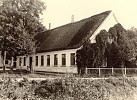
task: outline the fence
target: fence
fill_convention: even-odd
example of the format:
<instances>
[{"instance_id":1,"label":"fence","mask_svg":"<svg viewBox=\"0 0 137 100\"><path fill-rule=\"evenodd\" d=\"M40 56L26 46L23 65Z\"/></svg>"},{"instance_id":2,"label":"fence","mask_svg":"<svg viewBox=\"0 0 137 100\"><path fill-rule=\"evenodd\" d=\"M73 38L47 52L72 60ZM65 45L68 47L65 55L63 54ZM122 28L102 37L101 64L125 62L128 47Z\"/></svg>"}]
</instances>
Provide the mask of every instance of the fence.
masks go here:
<instances>
[{"instance_id":1,"label":"fence","mask_svg":"<svg viewBox=\"0 0 137 100\"><path fill-rule=\"evenodd\" d=\"M137 68L86 68L86 74L88 74L100 76L104 76L113 75L111 76L115 75L113 76L122 75L132 75L137 74Z\"/></svg>"}]
</instances>

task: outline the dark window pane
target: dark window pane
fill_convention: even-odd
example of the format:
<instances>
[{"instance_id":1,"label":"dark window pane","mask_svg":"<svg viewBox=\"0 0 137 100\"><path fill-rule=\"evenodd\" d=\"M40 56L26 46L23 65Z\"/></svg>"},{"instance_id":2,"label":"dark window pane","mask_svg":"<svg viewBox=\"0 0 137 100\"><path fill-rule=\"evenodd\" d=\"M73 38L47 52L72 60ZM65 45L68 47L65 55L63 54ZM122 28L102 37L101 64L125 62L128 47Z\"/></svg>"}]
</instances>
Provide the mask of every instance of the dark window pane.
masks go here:
<instances>
[{"instance_id":1,"label":"dark window pane","mask_svg":"<svg viewBox=\"0 0 137 100\"><path fill-rule=\"evenodd\" d=\"M38 56L36 56L36 60L35 63L36 61L35 65L38 66Z\"/></svg>"},{"instance_id":2,"label":"dark window pane","mask_svg":"<svg viewBox=\"0 0 137 100\"><path fill-rule=\"evenodd\" d=\"M47 66L50 66L50 55L47 55Z\"/></svg>"},{"instance_id":3,"label":"dark window pane","mask_svg":"<svg viewBox=\"0 0 137 100\"><path fill-rule=\"evenodd\" d=\"M21 61L22 63L21 59L22 60L20 56L19 61L19 66L21 66Z\"/></svg>"},{"instance_id":4,"label":"dark window pane","mask_svg":"<svg viewBox=\"0 0 137 100\"><path fill-rule=\"evenodd\" d=\"M26 66L26 57L24 57L24 66Z\"/></svg>"},{"instance_id":5,"label":"dark window pane","mask_svg":"<svg viewBox=\"0 0 137 100\"><path fill-rule=\"evenodd\" d=\"M8 64L8 60L6 58L5 64Z\"/></svg>"},{"instance_id":6,"label":"dark window pane","mask_svg":"<svg viewBox=\"0 0 137 100\"><path fill-rule=\"evenodd\" d=\"M66 65L66 54L62 54L62 65Z\"/></svg>"},{"instance_id":7,"label":"dark window pane","mask_svg":"<svg viewBox=\"0 0 137 100\"><path fill-rule=\"evenodd\" d=\"M44 56L42 54L41 59L41 66L45 65L44 64Z\"/></svg>"},{"instance_id":8,"label":"dark window pane","mask_svg":"<svg viewBox=\"0 0 137 100\"><path fill-rule=\"evenodd\" d=\"M13 63L13 67L16 67L16 63L17 59L15 56L14 58L13 61L14 59Z\"/></svg>"},{"instance_id":9,"label":"dark window pane","mask_svg":"<svg viewBox=\"0 0 137 100\"><path fill-rule=\"evenodd\" d=\"M71 53L71 65L75 65L75 53Z\"/></svg>"},{"instance_id":10,"label":"dark window pane","mask_svg":"<svg viewBox=\"0 0 137 100\"><path fill-rule=\"evenodd\" d=\"M54 56L54 65L58 65L58 55L56 53Z\"/></svg>"}]
</instances>

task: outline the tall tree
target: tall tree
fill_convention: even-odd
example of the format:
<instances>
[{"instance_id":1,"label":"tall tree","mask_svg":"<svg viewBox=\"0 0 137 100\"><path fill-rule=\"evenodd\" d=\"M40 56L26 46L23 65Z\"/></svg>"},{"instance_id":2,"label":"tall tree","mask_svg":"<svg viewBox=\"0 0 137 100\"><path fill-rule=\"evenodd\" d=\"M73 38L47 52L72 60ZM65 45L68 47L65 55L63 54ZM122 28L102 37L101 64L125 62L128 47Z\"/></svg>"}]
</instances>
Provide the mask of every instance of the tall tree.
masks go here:
<instances>
[{"instance_id":1,"label":"tall tree","mask_svg":"<svg viewBox=\"0 0 137 100\"><path fill-rule=\"evenodd\" d=\"M127 34L129 38L132 43L132 46L133 44L135 48L133 49L135 49L135 53L134 53L136 57L137 53L137 28L133 27L131 27L131 28L127 30Z\"/></svg>"},{"instance_id":2,"label":"tall tree","mask_svg":"<svg viewBox=\"0 0 137 100\"><path fill-rule=\"evenodd\" d=\"M118 51L114 53L116 54L112 54L112 57L110 58L115 58L115 56L117 56L117 60L115 61L119 60L121 68L122 67L126 65L124 65L125 61L127 61L134 57L135 51L135 46L134 46L132 41L131 40L128 36L128 31L123 28L120 24L116 24L114 27L110 28L108 32L109 32L109 33L112 37L113 38L113 42L112 44L113 48L111 49L111 53L115 52L113 51L116 50Z\"/></svg>"},{"instance_id":3,"label":"tall tree","mask_svg":"<svg viewBox=\"0 0 137 100\"><path fill-rule=\"evenodd\" d=\"M85 72L85 68L94 67L100 67L105 66L106 62L106 50L108 43L108 38L109 36L106 30L102 30L96 38L96 43L92 44L91 45L90 40L88 40L83 44L82 48L77 51L77 56L76 54L77 58L76 56L77 59L76 60L78 69L78 73L80 74L84 74Z\"/></svg>"},{"instance_id":4,"label":"tall tree","mask_svg":"<svg viewBox=\"0 0 137 100\"><path fill-rule=\"evenodd\" d=\"M9 57L9 58L13 57L17 55L26 54L31 54L35 52L36 47L34 38L35 34L36 34L45 30L44 26L41 24L40 19L40 14L42 14L42 11L45 10L45 7L43 2L39 0L0 0L0 50L2 51L3 59L5 59L4 52L6 51ZM5 67L3 67L3 70L5 70Z\"/></svg>"},{"instance_id":5,"label":"tall tree","mask_svg":"<svg viewBox=\"0 0 137 100\"><path fill-rule=\"evenodd\" d=\"M102 66L109 67L125 67L125 62L130 60L135 57L136 54L135 54L137 42L134 41L133 37L133 36L128 34L130 33L122 27L121 24L117 24L110 28L108 32L105 30L101 30L99 34L96 37L96 43L94 44L89 43L91 42L86 42L83 46L82 48L77 51L77 64L79 68L83 67L84 65L85 69L87 67L104 67ZM134 33L133 35L135 36Z\"/></svg>"},{"instance_id":6,"label":"tall tree","mask_svg":"<svg viewBox=\"0 0 137 100\"><path fill-rule=\"evenodd\" d=\"M96 66L98 64L98 67L106 67L106 61L107 59L106 54L106 50L109 44L109 33L105 30L101 30L100 32L96 37L96 45L98 48L98 53L97 58L99 59L96 61ZM98 61L98 63L97 62Z\"/></svg>"}]
</instances>

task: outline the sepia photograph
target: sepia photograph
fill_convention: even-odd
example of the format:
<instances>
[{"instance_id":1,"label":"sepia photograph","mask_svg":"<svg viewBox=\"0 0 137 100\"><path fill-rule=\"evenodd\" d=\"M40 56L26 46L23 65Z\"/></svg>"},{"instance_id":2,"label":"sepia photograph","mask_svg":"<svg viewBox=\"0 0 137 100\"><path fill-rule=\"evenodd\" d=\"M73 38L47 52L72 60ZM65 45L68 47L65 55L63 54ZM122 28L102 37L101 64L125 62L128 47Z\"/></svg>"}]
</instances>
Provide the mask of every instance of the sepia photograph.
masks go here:
<instances>
[{"instance_id":1,"label":"sepia photograph","mask_svg":"<svg viewBox=\"0 0 137 100\"><path fill-rule=\"evenodd\" d=\"M0 100L137 100L137 12L137 0L0 0Z\"/></svg>"}]
</instances>

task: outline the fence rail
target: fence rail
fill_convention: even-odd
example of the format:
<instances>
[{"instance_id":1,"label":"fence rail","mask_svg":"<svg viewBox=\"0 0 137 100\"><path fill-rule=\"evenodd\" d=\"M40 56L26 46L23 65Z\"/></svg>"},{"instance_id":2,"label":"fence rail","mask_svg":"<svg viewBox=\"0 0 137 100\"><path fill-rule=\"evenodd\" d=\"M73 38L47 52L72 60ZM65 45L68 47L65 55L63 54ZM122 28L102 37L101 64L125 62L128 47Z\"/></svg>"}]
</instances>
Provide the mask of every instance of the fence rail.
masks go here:
<instances>
[{"instance_id":1,"label":"fence rail","mask_svg":"<svg viewBox=\"0 0 137 100\"><path fill-rule=\"evenodd\" d=\"M119 74L127 75L132 74L137 74L137 68L128 68L124 67L126 68L86 68L86 74L95 74L95 73L99 76L106 74L114 75Z\"/></svg>"}]
</instances>

